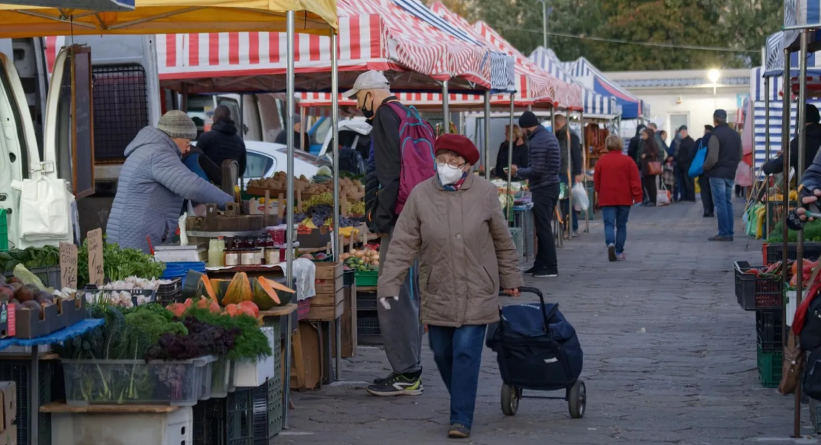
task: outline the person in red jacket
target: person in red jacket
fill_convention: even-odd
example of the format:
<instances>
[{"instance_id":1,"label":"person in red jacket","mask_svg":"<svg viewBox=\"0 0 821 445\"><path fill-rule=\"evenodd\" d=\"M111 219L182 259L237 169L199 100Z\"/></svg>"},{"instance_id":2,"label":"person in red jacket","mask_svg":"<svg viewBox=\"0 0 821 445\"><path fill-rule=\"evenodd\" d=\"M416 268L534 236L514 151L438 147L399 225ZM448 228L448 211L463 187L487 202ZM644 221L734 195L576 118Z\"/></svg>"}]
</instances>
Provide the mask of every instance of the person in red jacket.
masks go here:
<instances>
[{"instance_id":1,"label":"person in red jacket","mask_svg":"<svg viewBox=\"0 0 821 445\"><path fill-rule=\"evenodd\" d=\"M635 203L642 203L643 193L639 173L635 162L628 156L622 154L623 146L623 139L616 135L611 135L606 138L605 143L608 153L601 157L595 165L594 178L594 187L598 197L598 204L602 212L609 261L625 260L624 247L626 240L626 227L631 206Z\"/></svg>"}]
</instances>

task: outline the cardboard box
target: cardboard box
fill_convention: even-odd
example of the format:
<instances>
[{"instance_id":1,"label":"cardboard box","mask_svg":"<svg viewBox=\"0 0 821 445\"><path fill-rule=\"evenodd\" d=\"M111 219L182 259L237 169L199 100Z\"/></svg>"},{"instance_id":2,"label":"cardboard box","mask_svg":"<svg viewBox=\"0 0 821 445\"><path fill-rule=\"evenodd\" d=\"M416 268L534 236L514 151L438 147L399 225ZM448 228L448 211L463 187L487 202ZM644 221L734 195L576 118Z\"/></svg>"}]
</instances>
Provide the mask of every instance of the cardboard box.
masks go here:
<instances>
[{"instance_id":1,"label":"cardboard box","mask_svg":"<svg viewBox=\"0 0 821 445\"><path fill-rule=\"evenodd\" d=\"M344 312L344 302L340 302L335 306L317 306L312 303L310 310L306 320L325 321L331 321L340 317Z\"/></svg>"},{"instance_id":2,"label":"cardboard box","mask_svg":"<svg viewBox=\"0 0 821 445\"><path fill-rule=\"evenodd\" d=\"M17 409L16 392L16 383L13 381L0 382L0 431L5 431L13 426L16 416Z\"/></svg>"},{"instance_id":3,"label":"cardboard box","mask_svg":"<svg viewBox=\"0 0 821 445\"><path fill-rule=\"evenodd\" d=\"M13 337L16 335L16 318L15 307L6 303L0 303L0 338Z\"/></svg>"},{"instance_id":4,"label":"cardboard box","mask_svg":"<svg viewBox=\"0 0 821 445\"><path fill-rule=\"evenodd\" d=\"M333 294L344 287L344 279L343 275L340 275L334 279L315 279L315 290L317 294ZM319 271L319 268L316 270Z\"/></svg>"},{"instance_id":5,"label":"cardboard box","mask_svg":"<svg viewBox=\"0 0 821 445\"><path fill-rule=\"evenodd\" d=\"M317 295L311 298L311 306L335 306L344 301L345 291L344 287L332 293L321 293L317 292Z\"/></svg>"},{"instance_id":6,"label":"cardboard box","mask_svg":"<svg viewBox=\"0 0 821 445\"><path fill-rule=\"evenodd\" d=\"M16 425L13 425L8 428L0 433L0 445L17 445L17 429Z\"/></svg>"},{"instance_id":7,"label":"cardboard box","mask_svg":"<svg viewBox=\"0 0 821 445\"><path fill-rule=\"evenodd\" d=\"M315 280L335 280L339 277L343 276L344 271L344 267L342 263L332 262L318 262L314 263L316 267L316 271ZM334 291L338 289L340 287L336 287Z\"/></svg>"},{"instance_id":8,"label":"cardboard box","mask_svg":"<svg viewBox=\"0 0 821 445\"><path fill-rule=\"evenodd\" d=\"M300 339L302 364L303 374L301 379L296 375L297 370L292 368L292 373L290 385L291 389L300 390L312 390L321 388L323 363L322 364L323 351L318 329L309 322L301 321L298 326ZM300 386L300 380L303 380L303 386Z\"/></svg>"},{"instance_id":9,"label":"cardboard box","mask_svg":"<svg viewBox=\"0 0 821 445\"><path fill-rule=\"evenodd\" d=\"M87 317L86 302L84 298L76 298L73 300L65 300L61 299L56 302L58 310L57 318L62 318L62 320L57 323L67 327L71 326L81 321Z\"/></svg>"},{"instance_id":10,"label":"cardboard box","mask_svg":"<svg viewBox=\"0 0 821 445\"><path fill-rule=\"evenodd\" d=\"M58 305L49 305L41 308L41 312L27 309L23 309L15 312L16 324L16 337L29 339L46 335L65 327L65 324L59 325L65 322L65 318L58 318Z\"/></svg>"}]
</instances>

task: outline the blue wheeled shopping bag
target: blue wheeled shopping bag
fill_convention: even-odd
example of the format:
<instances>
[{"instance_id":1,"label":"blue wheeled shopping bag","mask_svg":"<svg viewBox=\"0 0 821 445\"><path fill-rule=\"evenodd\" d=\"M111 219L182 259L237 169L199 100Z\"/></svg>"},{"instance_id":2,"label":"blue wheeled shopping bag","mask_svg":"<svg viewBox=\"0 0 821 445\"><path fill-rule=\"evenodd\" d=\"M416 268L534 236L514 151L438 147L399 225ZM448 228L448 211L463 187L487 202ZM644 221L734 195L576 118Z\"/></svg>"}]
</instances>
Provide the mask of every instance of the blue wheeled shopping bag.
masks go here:
<instances>
[{"instance_id":1,"label":"blue wheeled shopping bag","mask_svg":"<svg viewBox=\"0 0 821 445\"><path fill-rule=\"evenodd\" d=\"M689 177L694 178L700 176L704 173L703 168L707 153L707 147L702 140L694 157L688 172Z\"/></svg>"}]
</instances>

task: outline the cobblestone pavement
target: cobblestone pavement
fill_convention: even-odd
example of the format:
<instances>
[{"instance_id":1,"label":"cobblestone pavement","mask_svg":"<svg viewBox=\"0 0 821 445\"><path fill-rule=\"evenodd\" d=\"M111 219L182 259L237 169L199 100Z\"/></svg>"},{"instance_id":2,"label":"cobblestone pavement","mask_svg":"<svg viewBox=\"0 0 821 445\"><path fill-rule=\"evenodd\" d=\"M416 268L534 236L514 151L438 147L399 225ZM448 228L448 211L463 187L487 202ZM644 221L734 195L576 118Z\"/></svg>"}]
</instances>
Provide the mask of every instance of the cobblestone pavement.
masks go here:
<instances>
[{"instance_id":1,"label":"cobblestone pavement","mask_svg":"<svg viewBox=\"0 0 821 445\"><path fill-rule=\"evenodd\" d=\"M756 369L755 314L742 311L735 302L732 263L735 259L761 263L761 244L738 233L734 243L709 243L705 240L716 233L716 219L702 219L700 203L653 209L634 209L630 216L626 263L607 262L600 220L591 222L589 231L559 250L560 274L559 278L527 281L543 290L551 301L556 301L579 334L585 354L583 377L587 384L588 406L584 419L570 419L566 401L523 399L516 416L507 418L500 410L500 379L493 352L485 348L471 444L673 444L816 443L809 426L806 405L803 410L802 440L791 440L794 398L760 387ZM380 348L360 348L356 357L344 361L342 382L315 392L293 393L296 410L291 411L290 429L276 439L276 443L303 444L437 444L454 443L446 439L450 401L427 348L424 352L424 396L379 399L366 394L361 383L388 373L387 363ZM740 215L742 203L736 201L736 214ZM536 300L534 296L525 296L521 302Z\"/></svg>"}]
</instances>

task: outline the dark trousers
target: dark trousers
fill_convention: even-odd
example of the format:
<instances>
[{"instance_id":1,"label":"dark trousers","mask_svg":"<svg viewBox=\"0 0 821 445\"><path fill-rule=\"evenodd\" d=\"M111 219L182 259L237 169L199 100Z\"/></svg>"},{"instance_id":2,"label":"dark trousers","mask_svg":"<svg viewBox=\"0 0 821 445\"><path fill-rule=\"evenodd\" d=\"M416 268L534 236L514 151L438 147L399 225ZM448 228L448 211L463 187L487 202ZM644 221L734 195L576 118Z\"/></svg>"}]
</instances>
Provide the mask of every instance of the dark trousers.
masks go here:
<instances>
[{"instance_id":1,"label":"dark trousers","mask_svg":"<svg viewBox=\"0 0 821 445\"><path fill-rule=\"evenodd\" d=\"M679 189L679 200L690 201L695 201L695 192L693 179L689 175L689 165L678 165L676 168L676 172L679 179L680 186Z\"/></svg>"},{"instance_id":2,"label":"dark trousers","mask_svg":"<svg viewBox=\"0 0 821 445\"><path fill-rule=\"evenodd\" d=\"M471 429L473 420L481 363L481 359L487 325L464 325L458 328L428 325L430 345L436 365L450 395L450 423L463 425Z\"/></svg>"},{"instance_id":3,"label":"dark trousers","mask_svg":"<svg viewBox=\"0 0 821 445\"><path fill-rule=\"evenodd\" d=\"M714 206L709 179L703 175L698 177L701 196L704 212L704 214L709 215L714 215Z\"/></svg>"},{"instance_id":4,"label":"dark trousers","mask_svg":"<svg viewBox=\"0 0 821 445\"><path fill-rule=\"evenodd\" d=\"M557 252L552 227L552 221L555 214L555 206L559 195L560 185L556 183L537 190L533 191L533 207L538 245L534 268L539 271L546 271L554 273L558 273Z\"/></svg>"},{"instance_id":5,"label":"dark trousers","mask_svg":"<svg viewBox=\"0 0 821 445\"><path fill-rule=\"evenodd\" d=\"M643 177L644 187L647 192L648 199L651 204L655 205L657 201L657 195L656 176L646 175Z\"/></svg>"},{"instance_id":6,"label":"dark trousers","mask_svg":"<svg viewBox=\"0 0 821 445\"><path fill-rule=\"evenodd\" d=\"M565 199L561 201L561 207L563 215L567 215L570 214L570 199ZM574 210L571 217L572 231L577 233L578 229L578 213ZM568 193L572 193L572 187L573 185L566 175L560 175L560 180L565 183L567 187Z\"/></svg>"}]
</instances>

